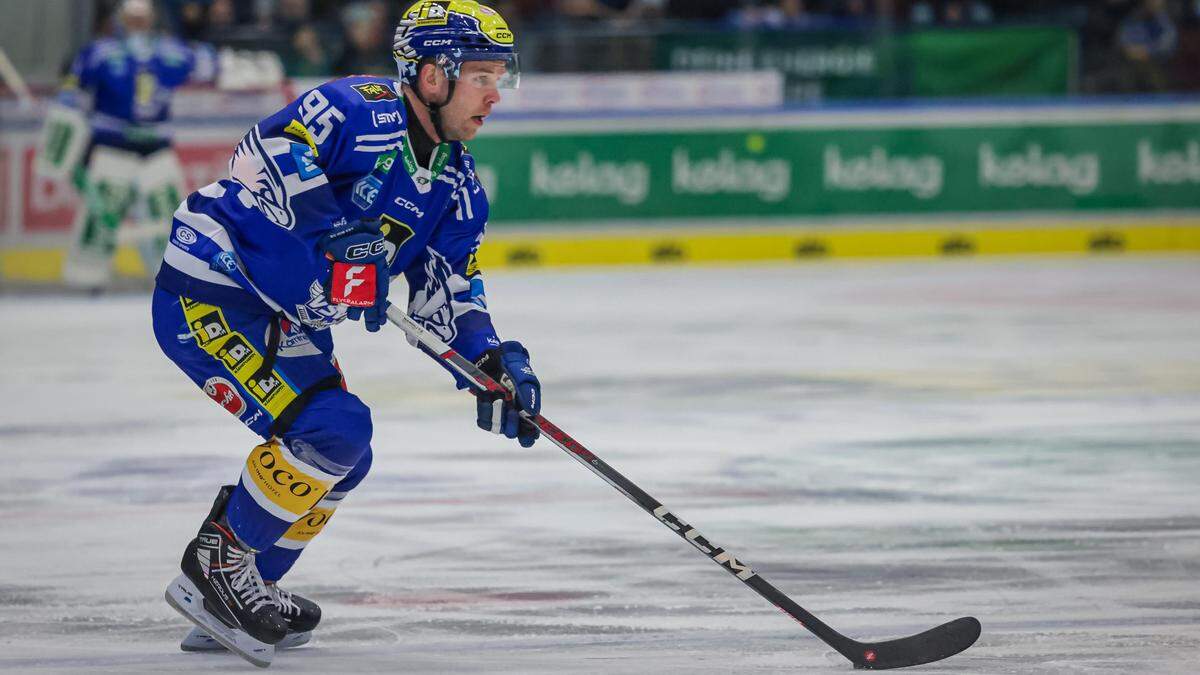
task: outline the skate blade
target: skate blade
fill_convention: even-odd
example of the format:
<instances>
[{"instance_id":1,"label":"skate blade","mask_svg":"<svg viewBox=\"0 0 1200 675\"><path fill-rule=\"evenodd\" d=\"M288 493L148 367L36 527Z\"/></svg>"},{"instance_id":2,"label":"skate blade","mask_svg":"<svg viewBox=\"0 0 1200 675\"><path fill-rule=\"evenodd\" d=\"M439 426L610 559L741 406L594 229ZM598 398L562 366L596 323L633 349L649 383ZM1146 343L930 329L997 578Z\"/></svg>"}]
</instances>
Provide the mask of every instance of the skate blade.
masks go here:
<instances>
[{"instance_id":1,"label":"skate blade","mask_svg":"<svg viewBox=\"0 0 1200 675\"><path fill-rule=\"evenodd\" d=\"M224 652L226 648L198 627L193 627L181 642L180 650L190 652ZM297 648L311 641L312 631L301 632L289 633L278 643L274 645L276 650Z\"/></svg>"},{"instance_id":2,"label":"skate blade","mask_svg":"<svg viewBox=\"0 0 1200 675\"><path fill-rule=\"evenodd\" d=\"M243 631L230 628L204 609L202 594L187 576L180 574L168 587L165 593L167 603L226 649L258 667L267 668L273 660L275 649L273 645L255 640Z\"/></svg>"}]
</instances>

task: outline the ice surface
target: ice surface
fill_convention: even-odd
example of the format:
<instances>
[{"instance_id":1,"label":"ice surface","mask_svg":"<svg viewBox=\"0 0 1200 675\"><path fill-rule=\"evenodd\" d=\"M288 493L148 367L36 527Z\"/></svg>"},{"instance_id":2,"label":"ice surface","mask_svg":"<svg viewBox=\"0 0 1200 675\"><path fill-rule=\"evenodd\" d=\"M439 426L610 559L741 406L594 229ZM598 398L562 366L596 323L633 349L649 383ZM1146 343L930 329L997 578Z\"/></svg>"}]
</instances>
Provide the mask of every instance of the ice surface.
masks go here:
<instances>
[{"instance_id":1,"label":"ice surface","mask_svg":"<svg viewBox=\"0 0 1200 675\"><path fill-rule=\"evenodd\" d=\"M980 617L985 632L974 649L917 673L1193 672L1200 634L1200 258L1148 258L1030 259L509 273L489 277L491 309L503 336L524 340L543 381L547 416L809 610L860 640L901 636L968 613ZM475 429L472 402L392 328L376 336L347 324L337 329L341 361L352 389L375 409L375 468L285 582L322 603L326 618L309 647L279 655L272 670L287 672L616 673L847 672L840 657L547 442L526 450ZM189 627L161 599L184 547L222 481L235 480L254 438L173 368L153 344L145 296L21 299L2 297L0 444L0 669L21 672L228 672L254 670L229 655L184 654L176 646Z\"/></svg>"}]
</instances>

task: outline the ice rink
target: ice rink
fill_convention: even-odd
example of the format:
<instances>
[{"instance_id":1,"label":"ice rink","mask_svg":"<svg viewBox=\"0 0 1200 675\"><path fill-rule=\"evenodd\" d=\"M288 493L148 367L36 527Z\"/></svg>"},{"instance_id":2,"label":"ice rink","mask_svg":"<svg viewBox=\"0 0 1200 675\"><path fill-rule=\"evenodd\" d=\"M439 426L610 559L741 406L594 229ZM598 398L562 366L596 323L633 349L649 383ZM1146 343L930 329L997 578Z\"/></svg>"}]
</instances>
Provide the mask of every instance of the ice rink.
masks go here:
<instances>
[{"instance_id":1,"label":"ice rink","mask_svg":"<svg viewBox=\"0 0 1200 675\"><path fill-rule=\"evenodd\" d=\"M1000 259L494 273L487 279L493 317L503 337L524 341L542 378L546 416L827 623L856 639L899 637L965 614L979 617L985 630L976 646L954 658L910 673L1194 673L1200 637L1200 257L1101 257ZM283 584L322 603L326 617L310 646L277 655L273 672L670 673L847 672L850 664L545 440L528 450L475 429L473 401L391 327L376 336L348 323L336 331L349 384L375 411L374 469ZM161 598L220 483L234 481L255 438L163 358L151 335L147 296L121 295L97 299L0 296L4 319L0 419L0 670L16 672L163 673L256 671L232 655L184 654L176 645L189 626Z\"/></svg>"}]
</instances>

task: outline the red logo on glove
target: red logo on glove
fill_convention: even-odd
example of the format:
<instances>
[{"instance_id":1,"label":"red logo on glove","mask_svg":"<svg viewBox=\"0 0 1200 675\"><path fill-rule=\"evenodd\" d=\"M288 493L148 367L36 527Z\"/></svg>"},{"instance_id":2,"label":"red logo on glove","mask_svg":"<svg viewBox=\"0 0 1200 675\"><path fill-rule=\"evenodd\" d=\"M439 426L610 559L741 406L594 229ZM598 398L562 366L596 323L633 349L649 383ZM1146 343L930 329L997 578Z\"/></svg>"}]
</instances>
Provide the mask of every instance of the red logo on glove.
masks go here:
<instances>
[{"instance_id":1,"label":"red logo on glove","mask_svg":"<svg viewBox=\"0 0 1200 675\"><path fill-rule=\"evenodd\" d=\"M356 307L372 307L376 302L377 296L376 265L357 265L339 262L334 262L333 267L330 294L331 302Z\"/></svg>"}]
</instances>

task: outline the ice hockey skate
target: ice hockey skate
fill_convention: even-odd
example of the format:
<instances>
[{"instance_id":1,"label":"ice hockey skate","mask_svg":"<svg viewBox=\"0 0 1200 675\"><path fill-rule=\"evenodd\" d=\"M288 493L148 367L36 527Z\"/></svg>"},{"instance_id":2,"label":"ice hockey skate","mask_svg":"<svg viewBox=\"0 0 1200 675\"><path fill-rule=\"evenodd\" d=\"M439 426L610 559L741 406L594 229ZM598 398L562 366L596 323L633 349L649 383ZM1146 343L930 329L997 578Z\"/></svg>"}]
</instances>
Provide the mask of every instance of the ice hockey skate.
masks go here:
<instances>
[{"instance_id":1,"label":"ice hockey skate","mask_svg":"<svg viewBox=\"0 0 1200 675\"><path fill-rule=\"evenodd\" d=\"M275 647L287 634L288 625L276 604L276 596L262 580L255 566L254 554L242 547L224 522L223 513L229 489L223 488L199 533L186 547L181 563L182 572L168 587L165 595L167 602L209 636L226 648L259 667L268 667L274 655Z\"/></svg>"},{"instance_id":2,"label":"ice hockey skate","mask_svg":"<svg viewBox=\"0 0 1200 675\"><path fill-rule=\"evenodd\" d=\"M290 593L274 584L267 583L267 587L274 597L276 604L288 625L288 633L281 641L275 644L275 649L290 649L309 643L313 630L321 619L321 608L314 602L297 594ZM199 627L193 627L180 644L181 650L191 652L217 652L226 650L225 646Z\"/></svg>"}]
</instances>

